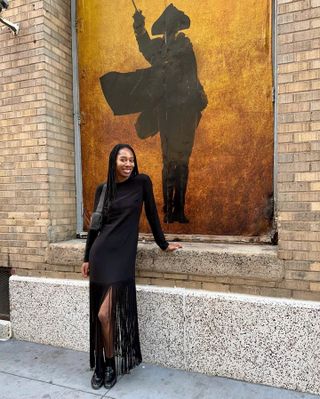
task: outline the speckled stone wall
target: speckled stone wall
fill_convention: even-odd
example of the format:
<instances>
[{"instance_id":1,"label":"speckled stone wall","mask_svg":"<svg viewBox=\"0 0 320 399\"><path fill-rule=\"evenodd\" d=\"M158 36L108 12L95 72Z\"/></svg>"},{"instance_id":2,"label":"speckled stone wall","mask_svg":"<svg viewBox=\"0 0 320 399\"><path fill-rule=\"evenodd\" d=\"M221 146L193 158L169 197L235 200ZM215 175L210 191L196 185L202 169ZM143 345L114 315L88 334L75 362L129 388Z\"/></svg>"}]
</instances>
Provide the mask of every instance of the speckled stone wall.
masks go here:
<instances>
[{"instance_id":1,"label":"speckled stone wall","mask_svg":"<svg viewBox=\"0 0 320 399\"><path fill-rule=\"evenodd\" d=\"M11 323L8 321L4 320L0 320L0 341L2 341L7 340L11 338Z\"/></svg>"},{"instance_id":2,"label":"speckled stone wall","mask_svg":"<svg viewBox=\"0 0 320 399\"><path fill-rule=\"evenodd\" d=\"M320 394L320 303L316 302L271 298L225 293L217 293L176 288L167 288L138 286L138 306L141 342L144 361L187 370L222 376L301 391ZM12 324L14 336L19 339L88 351L88 283L73 280L43 279L17 276L11 278L10 283Z\"/></svg>"}]
</instances>

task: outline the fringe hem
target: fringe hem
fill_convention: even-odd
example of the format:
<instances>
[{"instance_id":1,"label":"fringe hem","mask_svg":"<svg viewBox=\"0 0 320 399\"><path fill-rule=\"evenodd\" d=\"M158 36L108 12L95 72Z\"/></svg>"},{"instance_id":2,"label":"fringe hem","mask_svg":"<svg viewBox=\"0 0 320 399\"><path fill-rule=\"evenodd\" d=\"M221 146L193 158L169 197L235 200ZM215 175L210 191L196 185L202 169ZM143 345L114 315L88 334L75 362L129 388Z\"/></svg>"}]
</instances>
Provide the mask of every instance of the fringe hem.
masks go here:
<instances>
[{"instance_id":1,"label":"fringe hem","mask_svg":"<svg viewBox=\"0 0 320 399\"><path fill-rule=\"evenodd\" d=\"M113 352L115 357L116 371L117 375L129 373L131 369L139 365L142 361L139 337L136 296L136 288L134 279L129 281L113 283L106 286L98 283L90 282L90 368L97 368L98 359L105 359L102 331L98 315L99 310L102 303L110 288L111 289L112 299L111 321L113 328Z\"/></svg>"}]
</instances>

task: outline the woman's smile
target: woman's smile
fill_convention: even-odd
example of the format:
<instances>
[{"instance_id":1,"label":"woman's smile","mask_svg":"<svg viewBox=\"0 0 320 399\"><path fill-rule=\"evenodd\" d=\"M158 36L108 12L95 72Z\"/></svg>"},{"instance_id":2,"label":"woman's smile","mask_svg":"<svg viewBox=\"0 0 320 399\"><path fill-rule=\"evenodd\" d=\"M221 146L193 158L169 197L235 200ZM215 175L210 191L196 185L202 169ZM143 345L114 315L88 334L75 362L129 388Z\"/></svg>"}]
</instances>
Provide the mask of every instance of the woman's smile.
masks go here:
<instances>
[{"instance_id":1,"label":"woman's smile","mask_svg":"<svg viewBox=\"0 0 320 399\"><path fill-rule=\"evenodd\" d=\"M131 174L133 170L134 166L134 156L132 152L127 148L124 148L119 151L116 161L116 173L117 179L119 182L123 181L128 178Z\"/></svg>"}]
</instances>

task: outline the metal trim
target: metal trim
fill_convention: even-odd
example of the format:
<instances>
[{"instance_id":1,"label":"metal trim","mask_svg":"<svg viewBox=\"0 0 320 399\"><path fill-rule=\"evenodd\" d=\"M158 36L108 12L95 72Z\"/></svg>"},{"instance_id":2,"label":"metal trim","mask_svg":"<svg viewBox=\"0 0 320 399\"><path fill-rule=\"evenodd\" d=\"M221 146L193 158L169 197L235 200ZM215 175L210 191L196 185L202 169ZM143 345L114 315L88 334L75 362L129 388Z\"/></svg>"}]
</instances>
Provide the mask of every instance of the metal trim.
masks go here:
<instances>
[{"instance_id":1,"label":"metal trim","mask_svg":"<svg viewBox=\"0 0 320 399\"><path fill-rule=\"evenodd\" d=\"M277 0L272 0L272 56L273 78L273 90L274 100L273 104L274 124L274 161L273 180L274 214L276 219L277 211L278 193L277 188L278 178L277 180L278 170L278 125L278 79L277 72L278 68L277 51Z\"/></svg>"},{"instance_id":2,"label":"metal trim","mask_svg":"<svg viewBox=\"0 0 320 399\"><path fill-rule=\"evenodd\" d=\"M75 169L76 191L76 230L77 236L83 232L83 196L82 173L81 146L80 123L81 125L80 114L79 85L79 83L77 41L77 0L71 0L71 19L72 41L72 57L73 79L73 113L74 127L75 149Z\"/></svg>"}]
</instances>

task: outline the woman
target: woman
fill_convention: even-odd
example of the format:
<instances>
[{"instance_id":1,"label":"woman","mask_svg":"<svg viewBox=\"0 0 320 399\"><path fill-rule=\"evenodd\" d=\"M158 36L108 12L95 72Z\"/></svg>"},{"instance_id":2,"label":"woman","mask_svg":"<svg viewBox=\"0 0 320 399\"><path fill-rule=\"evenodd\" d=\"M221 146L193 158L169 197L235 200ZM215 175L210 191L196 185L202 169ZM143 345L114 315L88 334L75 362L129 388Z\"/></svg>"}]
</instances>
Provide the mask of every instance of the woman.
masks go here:
<instances>
[{"instance_id":1,"label":"woman","mask_svg":"<svg viewBox=\"0 0 320 399\"><path fill-rule=\"evenodd\" d=\"M166 242L161 228L154 198L151 180L147 175L139 174L136 157L133 149L128 144L117 144L110 153L107 187L103 212L103 225L100 232L90 230L88 234L82 270L83 277L90 276L90 366L95 369L91 381L92 388L99 389L103 384L108 390L115 384L117 375L129 372L130 369L141 363L141 356L138 327L135 280L135 264L137 248L139 221L143 203L148 221L150 225L156 242L163 251L171 251L181 248L180 244ZM97 187L94 204L94 210L98 204L103 184Z\"/></svg>"}]
</instances>

